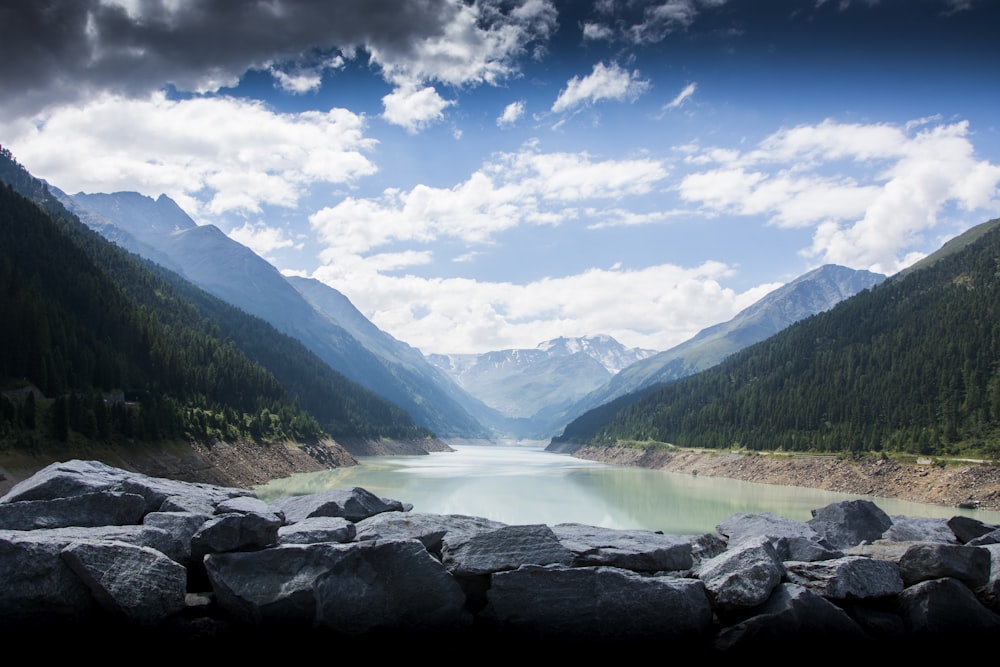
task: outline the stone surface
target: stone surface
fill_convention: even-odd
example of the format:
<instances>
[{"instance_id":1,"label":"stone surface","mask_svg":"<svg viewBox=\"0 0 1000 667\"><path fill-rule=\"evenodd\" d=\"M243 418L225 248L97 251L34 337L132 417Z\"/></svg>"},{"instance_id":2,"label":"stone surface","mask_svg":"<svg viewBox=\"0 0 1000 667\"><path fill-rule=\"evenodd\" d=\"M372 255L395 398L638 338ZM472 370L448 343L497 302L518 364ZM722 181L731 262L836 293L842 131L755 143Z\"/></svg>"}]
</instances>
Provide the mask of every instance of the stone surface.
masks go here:
<instances>
[{"instance_id":1,"label":"stone surface","mask_svg":"<svg viewBox=\"0 0 1000 667\"><path fill-rule=\"evenodd\" d=\"M770 515L732 515L713 534L681 536L571 524L505 525L475 516L414 514L407 504L354 488L268 504L239 489L153 478L91 462L71 461L56 465L2 497L0 537L0 632L24 644L78 658L89 647L111 650L127 641L162 659L260 659L298 650L325 650L340 658L353 649L370 658L396 648L411 656L451 650L486 651L491 658L518 659L543 646L563 657L612 659L629 647L737 655L802 646L806 654L856 659L885 646L887 658L923 657L927 646L942 646L959 653L967 642L992 641L1000 629L1000 546L972 544L993 534L995 527L963 521L923 521L918 517L889 517L870 501L846 501L815 509L812 522L797 522ZM91 525L97 515L114 522L133 514L140 501L144 509L132 525ZM39 528L56 515L65 527Z\"/></svg>"}]
</instances>

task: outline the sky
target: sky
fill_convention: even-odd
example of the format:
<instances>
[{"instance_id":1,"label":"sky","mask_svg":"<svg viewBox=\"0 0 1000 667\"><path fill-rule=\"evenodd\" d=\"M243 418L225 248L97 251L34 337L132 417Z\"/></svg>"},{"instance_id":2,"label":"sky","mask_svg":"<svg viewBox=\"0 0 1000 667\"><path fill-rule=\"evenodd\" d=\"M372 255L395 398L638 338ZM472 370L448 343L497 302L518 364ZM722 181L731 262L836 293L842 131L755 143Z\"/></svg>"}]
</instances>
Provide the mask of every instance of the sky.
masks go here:
<instances>
[{"instance_id":1,"label":"sky","mask_svg":"<svg viewBox=\"0 0 1000 667\"><path fill-rule=\"evenodd\" d=\"M972 226L1000 216L1000 2L985 0L283 0L197 2L193 0L45 0L0 3L0 141L29 172L70 194L129 191L172 198L199 224L213 224L290 276L315 277L342 293L378 328L430 355L531 348L557 337L609 335L628 347L663 351L736 314L779 286L825 263L892 275Z\"/></svg>"}]
</instances>

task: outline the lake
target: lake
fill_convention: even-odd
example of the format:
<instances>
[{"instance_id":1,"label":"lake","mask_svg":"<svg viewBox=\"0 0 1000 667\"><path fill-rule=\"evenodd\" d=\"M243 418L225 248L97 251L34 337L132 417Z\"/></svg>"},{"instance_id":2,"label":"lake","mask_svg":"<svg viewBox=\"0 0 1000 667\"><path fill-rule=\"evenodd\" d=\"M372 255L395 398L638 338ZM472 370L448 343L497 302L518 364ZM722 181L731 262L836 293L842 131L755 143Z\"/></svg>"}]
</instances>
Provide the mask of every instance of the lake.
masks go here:
<instances>
[{"instance_id":1,"label":"lake","mask_svg":"<svg viewBox=\"0 0 1000 667\"><path fill-rule=\"evenodd\" d=\"M564 454L545 452L543 447L507 445L451 445L455 451L410 456L360 457L358 466L294 475L254 488L265 502L283 496L308 494L336 488L362 487L381 497L412 504L414 512L479 516L512 525L574 523L613 528L643 528L681 535L712 533L720 521L736 513L771 513L802 521L811 519L811 510L839 501L862 498L871 500L890 515L945 518L962 514L1000 525L1000 512L961 509L803 488L755 483L592 462Z\"/></svg>"}]
</instances>

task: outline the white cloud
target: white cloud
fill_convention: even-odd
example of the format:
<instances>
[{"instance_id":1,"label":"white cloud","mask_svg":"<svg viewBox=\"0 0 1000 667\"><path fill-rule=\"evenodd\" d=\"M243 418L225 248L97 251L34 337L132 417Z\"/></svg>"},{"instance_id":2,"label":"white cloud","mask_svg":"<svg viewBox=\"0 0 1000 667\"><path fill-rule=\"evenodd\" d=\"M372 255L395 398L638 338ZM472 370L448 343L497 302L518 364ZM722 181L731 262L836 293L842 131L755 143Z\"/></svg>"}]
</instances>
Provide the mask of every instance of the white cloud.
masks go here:
<instances>
[{"instance_id":1,"label":"white cloud","mask_svg":"<svg viewBox=\"0 0 1000 667\"><path fill-rule=\"evenodd\" d=\"M433 87L416 88L404 86L383 97L382 101L385 109L383 117L386 121L404 128L410 133L415 133L434 122L443 119L443 111L455 102L444 100Z\"/></svg>"},{"instance_id":2,"label":"white cloud","mask_svg":"<svg viewBox=\"0 0 1000 667\"><path fill-rule=\"evenodd\" d=\"M747 153L710 150L688 161L692 164L718 164L716 168L689 174L682 179L678 188L682 198L715 213L768 216L772 224L789 227L814 226L813 244L803 253L819 260L892 275L920 257L918 249L926 233L946 222L939 218L952 208L995 213L1000 209L997 187L1000 182L1000 167L975 157L966 122L933 125L926 122L905 126L825 123L777 131Z\"/></svg>"},{"instance_id":3,"label":"white cloud","mask_svg":"<svg viewBox=\"0 0 1000 667\"><path fill-rule=\"evenodd\" d=\"M285 72L280 70L272 69L272 74L277 80L280 87L286 91L297 94L302 94L315 91L320 88L322 81L322 73L314 70L291 72Z\"/></svg>"},{"instance_id":4,"label":"white cloud","mask_svg":"<svg viewBox=\"0 0 1000 667\"><path fill-rule=\"evenodd\" d=\"M506 106L501 114L496 120L497 125L502 127L514 124L518 120L522 117L525 111L525 103L522 99L511 103Z\"/></svg>"},{"instance_id":5,"label":"white cloud","mask_svg":"<svg viewBox=\"0 0 1000 667\"><path fill-rule=\"evenodd\" d=\"M659 210L647 213L641 213L625 209L611 209L600 211L595 209L587 212L588 217L594 218L599 221L588 226L588 229L598 229L644 225L661 223L682 216L692 216L691 210Z\"/></svg>"},{"instance_id":6,"label":"white cloud","mask_svg":"<svg viewBox=\"0 0 1000 667\"><path fill-rule=\"evenodd\" d=\"M685 341L704 327L728 319L779 285L771 283L740 294L721 286L720 281L732 273L730 268L720 263L708 262L690 269L666 264L633 271L594 269L571 276L543 279L524 284L476 281L467 279L428 279L411 276L393 277L364 270L364 265L353 266L349 276L330 266L320 268L314 276L345 294L378 327L404 339L425 353L457 353L529 347L560 336L578 336L607 333L626 345L662 350Z\"/></svg>"},{"instance_id":7,"label":"white cloud","mask_svg":"<svg viewBox=\"0 0 1000 667\"><path fill-rule=\"evenodd\" d=\"M327 247L321 255L326 262L368 252L378 247L402 241L424 243L447 237L475 244L489 243L498 232L520 225L552 225L579 218L581 203L597 200L615 200L625 196L647 194L666 179L667 170L661 161L644 158L613 160L595 160L583 153L541 153L529 147L517 153L498 155L495 161L485 165L463 182L451 188L441 188L419 185L408 191L388 190L378 199L346 198L334 206L324 208L309 218L313 228ZM588 214L600 219L603 215L598 209Z\"/></svg>"},{"instance_id":8,"label":"white cloud","mask_svg":"<svg viewBox=\"0 0 1000 667\"><path fill-rule=\"evenodd\" d=\"M549 338L607 333L626 344L662 350L681 342L704 327L728 319L778 285L768 285L738 293L720 285L733 269L715 261L688 268L666 264L639 269L591 269L577 274L536 280L523 284L456 278L430 278L402 273L430 262L433 242L448 238L460 240L465 249L454 261L469 261L476 245L494 243L501 232L517 226L562 224L587 219L629 218L627 210L589 205L648 193L665 181L669 172L661 162L653 159L599 160L583 153L541 153L533 144L516 153L500 155L451 189L420 185L408 190L389 190L377 199L349 198L310 217L317 238L326 246L314 276L342 292L378 327L426 352L470 352L517 347L532 347ZM649 213L645 223L664 216Z\"/></svg>"},{"instance_id":9,"label":"white cloud","mask_svg":"<svg viewBox=\"0 0 1000 667\"><path fill-rule=\"evenodd\" d=\"M374 141L364 136L364 118L342 109L294 114L277 114L261 104L228 98L197 98L175 102L158 93L144 100L105 96L81 106L56 108L34 124L16 123L0 127L5 142L32 173L51 182L70 193L132 191L155 197L165 192L196 219L228 212L258 213L264 205L296 207L305 188L315 183L348 184L377 170L365 154L374 147Z\"/></svg>"},{"instance_id":10,"label":"white cloud","mask_svg":"<svg viewBox=\"0 0 1000 667\"><path fill-rule=\"evenodd\" d=\"M583 25L582 33L584 40L608 40L613 37L614 32L609 26L597 23L588 22Z\"/></svg>"},{"instance_id":11,"label":"white cloud","mask_svg":"<svg viewBox=\"0 0 1000 667\"><path fill-rule=\"evenodd\" d=\"M633 100L646 91L650 85L648 81L640 79L638 70L630 72L614 62L610 67L602 63L596 63L591 74L585 77L573 77L559 94L551 109L554 112L563 112L578 106L590 104L604 100Z\"/></svg>"},{"instance_id":12,"label":"white cloud","mask_svg":"<svg viewBox=\"0 0 1000 667\"><path fill-rule=\"evenodd\" d=\"M282 229L269 226L263 221L255 223L247 222L240 227L230 230L227 235L234 240L249 248L262 257L266 258L277 250L287 248L302 248L302 242L297 243L287 237Z\"/></svg>"},{"instance_id":13,"label":"white cloud","mask_svg":"<svg viewBox=\"0 0 1000 667\"><path fill-rule=\"evenodd\" d=\"M697 88L697 84L693 82L686 86L673 100L664 106L664 110L674 109L679 107L688 99L693 96Z\"/></svg>"},{"instance_id":14,"label":"white cloud","mask_svg":"<svg viewBox=\"0 0 1000 667\"><path fill-rule=\"evenodd\" d=\"M372 62L381 66L386 79L399 85L416 85L422 82L435 81L451 85L495 84L516 73L515 59L524 54L529 42L547 39L556 27L557 11L549 0L527 0L503 13L500 5L491 3L466 3L455 1L443 3L439 30L403 44L391 43L385 46L370 42L365 45L370 52Z\"/></svg>"}]
</instances>

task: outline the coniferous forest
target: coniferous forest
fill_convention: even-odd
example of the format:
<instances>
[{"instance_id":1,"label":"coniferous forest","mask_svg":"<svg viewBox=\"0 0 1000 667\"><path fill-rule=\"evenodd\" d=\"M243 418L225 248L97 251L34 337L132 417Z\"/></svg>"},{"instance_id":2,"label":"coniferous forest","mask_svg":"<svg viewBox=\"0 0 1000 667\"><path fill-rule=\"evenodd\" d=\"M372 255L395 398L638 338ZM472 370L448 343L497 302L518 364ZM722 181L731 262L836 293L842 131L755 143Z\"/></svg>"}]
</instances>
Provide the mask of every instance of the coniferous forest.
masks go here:
<instances>
[{"instance_id":1,"label":"coniferous forest","mask_svg":"<svg viewBox=\"0 0 1000 667\"><path fill-rule=\"evenodd\" d=\"M0 151L0 354L0 446L38 452L55 443L97 442L117 444L174 440L205 442L248 440L262 443L288 440L308 442L328 437L415 439L433 436L414 423L406 412L333 371L297 341L276 331L268 324L205 293L177 275L125 251L90 230L48 193L46 186L26 172L5 148Z\"/></svg>"},{"instance_id":2,"label":"coniferous forest","mask_svg":"<svg viewBox=\"0 0 1000 667\"><path fill-rule=\"evenodd\" d=\"M993 220L966 233L973 240L886 281L735 354L709 370L634 395L584 415L572 422L554 442L607 445L619 442L657 442L689 447L828 453L896 452L929 455L978 455L994 459L1000 456L1000 220Z\"/></svg>"}]
</instances>

